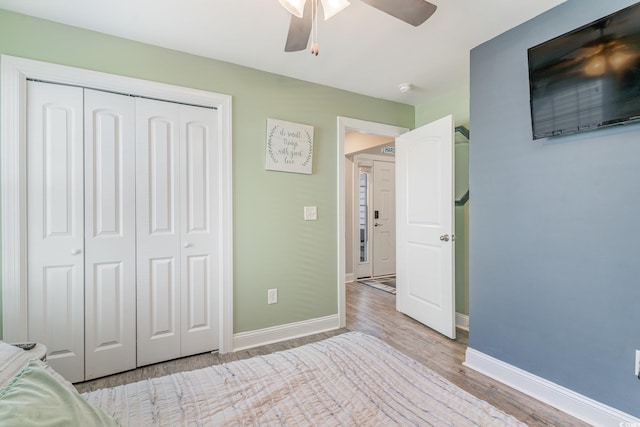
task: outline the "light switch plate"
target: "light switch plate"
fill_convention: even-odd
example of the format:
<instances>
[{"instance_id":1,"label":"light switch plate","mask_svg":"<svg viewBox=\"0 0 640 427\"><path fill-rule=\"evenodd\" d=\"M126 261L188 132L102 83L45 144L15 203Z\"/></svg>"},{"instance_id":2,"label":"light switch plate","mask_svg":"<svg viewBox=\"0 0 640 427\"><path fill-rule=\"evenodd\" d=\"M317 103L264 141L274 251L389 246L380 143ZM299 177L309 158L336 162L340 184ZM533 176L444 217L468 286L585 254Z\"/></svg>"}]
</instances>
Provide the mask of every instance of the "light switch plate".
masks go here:
<instances>
[{"instance_id":1,"label":"light switch plate","mask_svg":"<svg viewBox=\"0 0 640 427\"><path fill-rule=\"evenodd\" d=\"M305 206L304 209L304 220L306 221L313 220L317 220L317 207L315 206Z\"/></svg>"}]
</instances>

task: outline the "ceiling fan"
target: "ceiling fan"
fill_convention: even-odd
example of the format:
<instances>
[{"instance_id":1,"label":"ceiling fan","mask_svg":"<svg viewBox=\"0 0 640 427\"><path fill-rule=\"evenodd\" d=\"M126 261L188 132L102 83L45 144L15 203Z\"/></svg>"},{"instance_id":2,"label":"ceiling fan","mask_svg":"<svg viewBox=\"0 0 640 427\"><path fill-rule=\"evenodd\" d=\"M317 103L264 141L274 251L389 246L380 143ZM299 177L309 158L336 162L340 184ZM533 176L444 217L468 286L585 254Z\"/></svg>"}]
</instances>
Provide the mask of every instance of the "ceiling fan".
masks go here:
<instances>
[{"instance_id":1,"label":"ceiling fan","mask_svg":"<svg viewBox=\"0 0 640 427\"><path fill-rule=\"evenodd\" d=\"M309 39L311 35L311 53L318 56L317 32L318 0L279 0L283 7L292 14L284 52L292 52L304 50L309 43ZM414 26L419 26L429 18L436 11L437 6L425 0L361 0L361 1L394 17ZM351 4L348 0L320 0L323 8L325 21Z\"/></svg>"}]
</instances>

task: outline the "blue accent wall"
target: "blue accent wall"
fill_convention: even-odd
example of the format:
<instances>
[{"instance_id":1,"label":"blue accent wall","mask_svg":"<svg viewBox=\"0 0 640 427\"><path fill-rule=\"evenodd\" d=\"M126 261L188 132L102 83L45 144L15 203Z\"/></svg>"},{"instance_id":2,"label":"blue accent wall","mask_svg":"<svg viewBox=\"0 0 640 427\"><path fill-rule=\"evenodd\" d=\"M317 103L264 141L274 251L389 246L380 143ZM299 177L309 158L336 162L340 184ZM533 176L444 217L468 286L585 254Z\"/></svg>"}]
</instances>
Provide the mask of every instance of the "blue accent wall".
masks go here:
<instances>
[{"instance_id":1,"label":"blue accent wall","mask_svg":"<svg viewBox=\"0 0 640 427\"><path fill-rule=\"evenodd\" d=\"M640 416L640 380L633 375L635 351L640 345L640 124L628 125L559 138L532 140L529 104L527 49L634 3L628 0L569 0L559 6L473 49L471 53L471 100L470 189L472 196L470 215L470 347L631 415Z\"/></svg>"}]
</instances>

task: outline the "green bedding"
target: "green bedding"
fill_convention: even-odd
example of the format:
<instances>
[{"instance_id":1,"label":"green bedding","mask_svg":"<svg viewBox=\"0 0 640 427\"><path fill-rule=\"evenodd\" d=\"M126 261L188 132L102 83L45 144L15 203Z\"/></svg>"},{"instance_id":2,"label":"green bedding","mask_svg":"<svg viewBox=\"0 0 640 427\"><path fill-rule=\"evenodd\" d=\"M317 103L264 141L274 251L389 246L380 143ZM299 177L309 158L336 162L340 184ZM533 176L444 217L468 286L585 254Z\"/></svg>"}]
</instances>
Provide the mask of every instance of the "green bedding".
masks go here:
<instances>
[{"instance_id":1,"label":"green bedding","mask_svg":"<svg viewBox=\"0 0 640 427\"><path fill-rule=\"evenodd\" d=\"M30 361L11 381L4 389L0 390L0 424L4 426L37 427L56 426L115 426L120 425L99 409L91 405L78 394L60 383L37 361Z\"/></svg>"}]
</instances>

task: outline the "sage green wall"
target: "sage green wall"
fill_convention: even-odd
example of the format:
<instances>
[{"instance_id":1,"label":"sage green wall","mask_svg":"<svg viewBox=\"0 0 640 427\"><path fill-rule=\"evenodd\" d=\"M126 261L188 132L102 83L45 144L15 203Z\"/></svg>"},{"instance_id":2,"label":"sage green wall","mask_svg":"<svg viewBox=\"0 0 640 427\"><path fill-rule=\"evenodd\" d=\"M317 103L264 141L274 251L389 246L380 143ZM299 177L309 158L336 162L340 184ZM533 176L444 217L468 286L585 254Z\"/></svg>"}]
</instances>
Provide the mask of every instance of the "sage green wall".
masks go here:
<instances>
[{"instance_id":1,"label":"sage green wall","mask_svg":"<svg viewBox=\"0 0 640 427\"><path fill-rule=\"evenodd\" d=\"M232 95L233 105L234 315L234 333L243 332L330 315L337 314L337 191L337 115L413 128L415 112L412 106L381 100L206 58L187 54L0 10L0 53ZM313 175L272 172L264 170L266 118L275 118L315 126ZM318 221L303 221L303 206L318 205ZM267 305L267 288L279 288L279 304ZM310 62L318 60L307 55Z\"/></svg>"},{"instance_id":2,"label":"sage green wall","mask_svg":"<svg viewBox=\"0 0 640 427\"><path fill-rule=\"evenodd\" d=\"M455 126L464 126L469 129L470 116L469 109L469 85L464 86L460 86L454 90L446 94L440 95L439 97L430 99L429 102L415 106L415 119L416 127L426 124L451 114L454 115Z\"/></svg>"},{"instance_id":3,"label":"sage green wall","mask_svg":"<svg viewBox=\"0 0 640 427\"><path fill-rule=\"evenodd\" d=\"M464 206L455 206L455 233L456 237L455 246L455 307L457 313L468 315L469 311L469 300L468 273L468 259L467 252L468 243L466 226L469 220L465 217L466 210Z\"/></svg>"}]
</instances>

